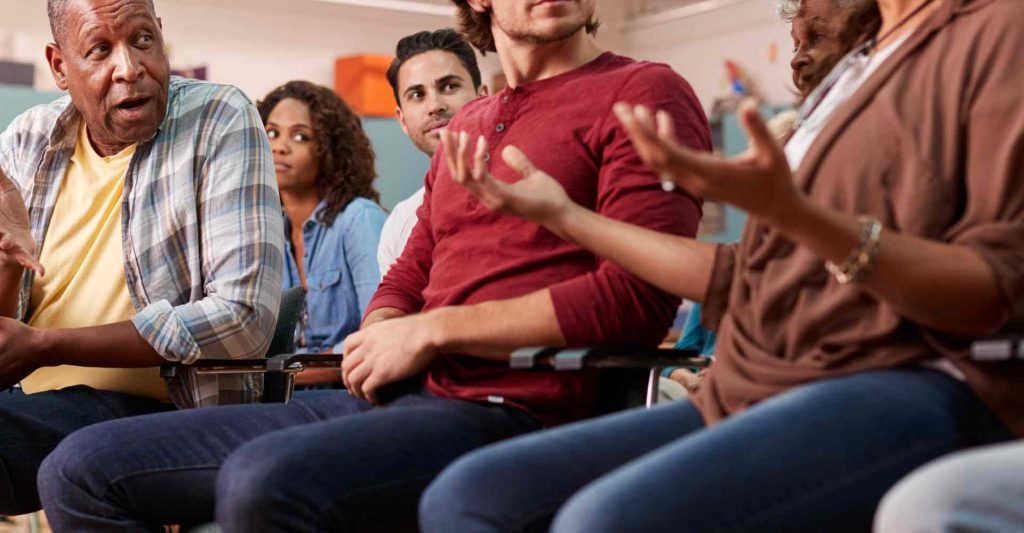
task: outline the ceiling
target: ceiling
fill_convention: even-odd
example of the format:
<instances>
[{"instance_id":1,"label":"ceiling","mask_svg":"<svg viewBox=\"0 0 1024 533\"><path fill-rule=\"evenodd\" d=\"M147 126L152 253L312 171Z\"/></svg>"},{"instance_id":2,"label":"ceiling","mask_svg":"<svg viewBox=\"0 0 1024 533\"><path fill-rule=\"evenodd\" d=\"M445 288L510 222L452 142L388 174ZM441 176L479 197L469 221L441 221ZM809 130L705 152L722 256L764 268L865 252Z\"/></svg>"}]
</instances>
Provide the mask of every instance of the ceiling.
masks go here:
<instances>
[{"instance_id":1,"label":"ceiling","mask_svg":"<svg viewBox=\"0 0 1024 533\"><path fill-rule=\"evenodd\" d=\"M426 14L445 14L451 10L451 0L318 0L346 5L357 5ZM709 0L612 0L628 4L626 12L633 18L652 16L685 6L706 2Z\"/></svg>"}]
</instances>

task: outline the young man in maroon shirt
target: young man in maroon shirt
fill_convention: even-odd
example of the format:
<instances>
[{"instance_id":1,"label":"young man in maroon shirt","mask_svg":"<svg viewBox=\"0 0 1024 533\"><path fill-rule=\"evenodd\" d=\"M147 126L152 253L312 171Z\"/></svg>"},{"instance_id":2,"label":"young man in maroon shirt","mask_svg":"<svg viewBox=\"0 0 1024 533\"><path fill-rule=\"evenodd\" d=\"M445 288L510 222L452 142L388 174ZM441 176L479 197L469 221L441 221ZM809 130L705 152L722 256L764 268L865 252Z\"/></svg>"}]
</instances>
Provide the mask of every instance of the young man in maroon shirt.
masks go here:
<instances>
[{"instance_id":1,"label":"young man in maroon shirt","mask_svg":"<svg viewBox=\"0 0 1024 533\"><path fill-rule=\"evenodd\" d=\"M659 231L694 236L700 217L699 201L683 194L664 192L656 175L644 167L610 108L620 100L670 111L682 141L697 149L710 149L706 119L689 85L666 66L639 62L600 50L592 35L596 30L594 0L456 0L461 30L481 51L497 51L509 86L502 92L466 105L450 124L448 148L435 155L415 230L398 262L391 268L370 305L361 331L347 338L343 377L349 390L300 395L288 405L228 407L166 414L95 426L68 439L44 466L39 482L51 523L68 530L128 529L211 517L216 500L216 518L227 531L389 529L414 527L418 494L445 466L464 453L497 440L591 415L596 391L592 373L518 372L508 370L508 354L517 347L535 345L658 344L672 319L679 300L530 222L493 213L452 180L465 170L452 150L452 136L487 153L491 174L504 182L518 181L514 167L525 163L511 144L528 153L534 164L556 177L575 201L607 216Z\"/></svg>"}]
</instances>

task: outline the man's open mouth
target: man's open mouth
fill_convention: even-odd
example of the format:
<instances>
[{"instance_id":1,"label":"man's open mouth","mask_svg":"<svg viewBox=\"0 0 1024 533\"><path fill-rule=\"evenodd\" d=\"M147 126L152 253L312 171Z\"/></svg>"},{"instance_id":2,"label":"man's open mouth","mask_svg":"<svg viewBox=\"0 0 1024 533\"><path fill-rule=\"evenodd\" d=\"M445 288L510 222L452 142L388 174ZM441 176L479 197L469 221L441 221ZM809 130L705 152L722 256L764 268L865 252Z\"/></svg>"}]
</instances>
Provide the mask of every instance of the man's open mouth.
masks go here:
<instances>
[{"instance_id":1,"label":"man's open mouth","mask_svg":"<svg viewBox=\"0 0 1024 533\"><path fill-rule=\"evenodd\" d=\"M130 98L123 100L116 105L117 108L122 110L129 111L144 107L151 99L151 97L145 97Z\"/></svg>"}]
</instances>

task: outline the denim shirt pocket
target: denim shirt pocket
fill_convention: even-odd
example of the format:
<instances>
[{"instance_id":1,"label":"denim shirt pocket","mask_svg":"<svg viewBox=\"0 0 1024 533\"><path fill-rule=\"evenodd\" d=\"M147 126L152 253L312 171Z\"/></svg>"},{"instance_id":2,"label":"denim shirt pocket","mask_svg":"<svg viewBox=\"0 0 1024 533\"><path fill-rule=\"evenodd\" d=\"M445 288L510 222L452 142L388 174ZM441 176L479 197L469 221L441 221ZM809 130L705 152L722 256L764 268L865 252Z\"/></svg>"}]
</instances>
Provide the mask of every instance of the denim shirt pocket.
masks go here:
<instances>
[{"instance_id":1,"label":"denim shirt pocket","mask_svg":"<svg viewBox=\"0 0 1024 533\"><path fill-rule=\"evenodd\" d=\"M333 287L339 284L342 277L342 273L341 269L337 269L315 274L310 272L307 281L309 291L329 291Z\"/></svg>"},{"instance_id":2,"label":"denim shirt pocket","mask_svg":"<svg viewBox=\"0 0 1024 533\"><path fill-rule=\"evenodd\" d=\"M351 300L351 296L345 294L345 288L346 284L342 283L344 276L341 268L314 274L310 273L307 277L307 285L308 289L307 302L308 319L307 324L307 342L309 347L316 349L326 342L335 342L331 337L337 335L338 331L348 319L347 302Z\"/></svg>"}]
</instances>

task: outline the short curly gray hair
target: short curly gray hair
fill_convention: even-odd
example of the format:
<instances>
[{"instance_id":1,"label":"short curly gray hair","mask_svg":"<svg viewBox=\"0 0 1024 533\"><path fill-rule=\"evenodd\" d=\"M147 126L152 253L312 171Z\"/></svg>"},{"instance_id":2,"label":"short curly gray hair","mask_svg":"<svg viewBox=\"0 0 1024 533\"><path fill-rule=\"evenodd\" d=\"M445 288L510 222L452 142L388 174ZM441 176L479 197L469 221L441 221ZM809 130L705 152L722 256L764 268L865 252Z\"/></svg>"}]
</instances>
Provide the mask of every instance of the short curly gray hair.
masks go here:
<instances>
[{"instance_id":1,"label":"short curly gray hair","mask_svg":"<svg viewBox=\"0 0 1024 533\"><path fill-rule=\"evenodd\" d=\"M65 20L65 13L69 0L47 0L47 12L53 38L55 42L59 45L66 35L67 31ZM155 12L154 0L146 0L150 8Z\"/></svg>"},{"instance_id":2,"label":"short curly gray hair","mask_svg":"<svg viewBox=\"0 0 1024 533\"><path fill-rule=\"evenodd\" d=\"M777 0L777 11L779 16L785 21L789 22L798 16L803 7L804 0ZM838 8L845 9L875 1L876 0L829 0Z\"/></svg>"}]
</instances>

